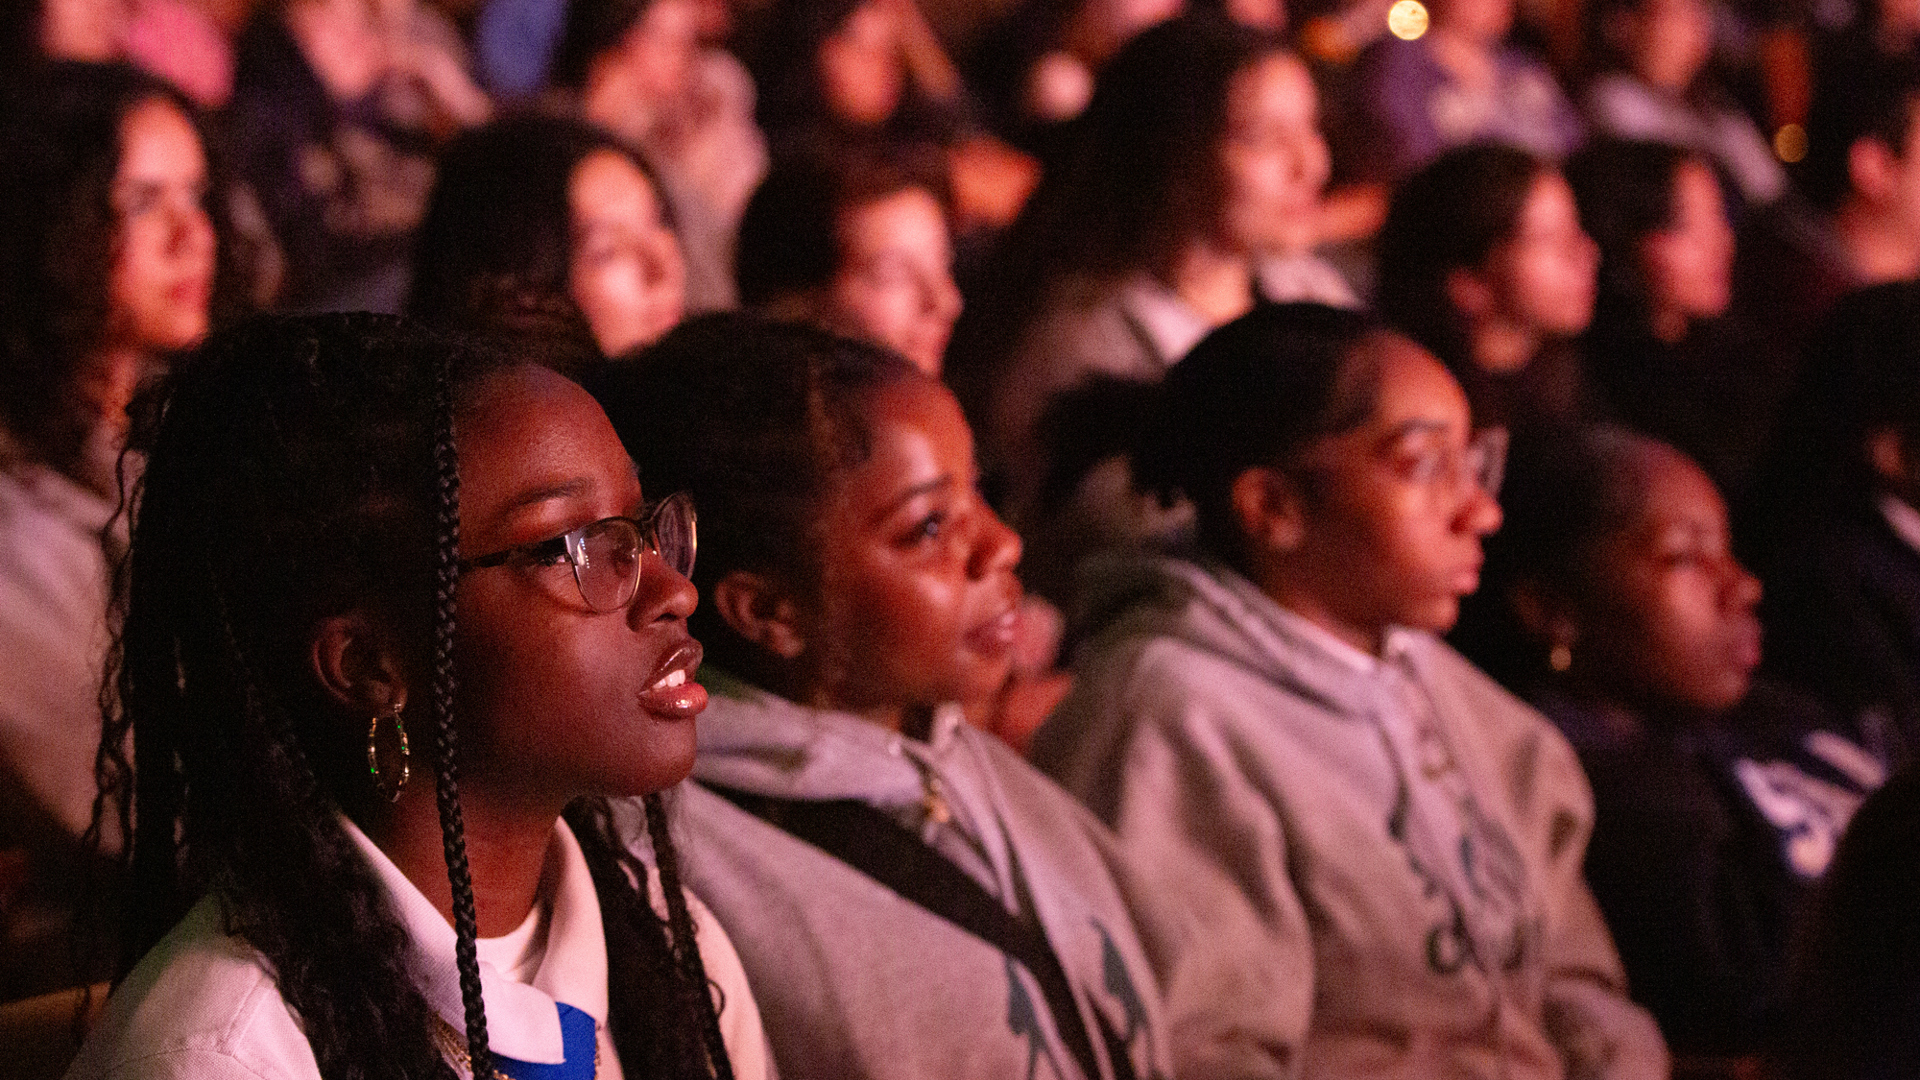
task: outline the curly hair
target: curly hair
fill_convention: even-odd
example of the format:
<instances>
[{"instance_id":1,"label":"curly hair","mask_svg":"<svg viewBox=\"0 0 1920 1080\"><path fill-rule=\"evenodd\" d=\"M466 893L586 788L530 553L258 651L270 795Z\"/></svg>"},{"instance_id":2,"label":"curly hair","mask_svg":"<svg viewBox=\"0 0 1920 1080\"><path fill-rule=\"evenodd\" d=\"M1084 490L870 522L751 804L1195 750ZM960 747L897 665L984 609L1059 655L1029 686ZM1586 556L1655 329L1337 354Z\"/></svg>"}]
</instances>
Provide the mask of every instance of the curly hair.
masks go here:
<instances>
[{"instance_id":1,"label":"curly hair","mask_svg":"<svg viewBox=\"0 0 1920 1080\"><path fill-rule=\"evenodd\" d=\"M70 468L84 447L92 422L76 393L84 363L103 346L112 312L108 287L120 224L110 198L122 157L122 122L139 106L157 100L172 106L195 127L213 179L221 174L197 108L169 85L126 64L48 62L21 78L19 98L0 124L0 230L0 360L0 419L38 457L60 468ZM235 313L241 302L230 232L221 213L211 213L218 242L211 312L217 322Z\"/></svg>"},{"instance_id":2,"label":"curly hair","mask_svg":"<svg viewBox=\"0 0 1920 1080\"><path fill-rule=\"evenodd\" d=\"M256 320L218 336L180 366L145 411L134 444L149 455L137 498L131 554L117 592L125 614L112 662L122 710L109 714L98 767L103 789L95 823L114 813L131 841L123 857L131 883L124 917L122 973L205 894L217 899L227 928L260 952L327 1079L448 1076L433 1039L434 1015L410 977L406 931L340 817L375 798L358 742L306 669L307 640L318 620L357 609L391 624L417 670L430 672L431 750L453 905L469 1049L476 1075L488 1075L490 1060L475 949L474 905L460 806L453 652L460 478L452 431L460 409L479 382L507 368L506 360L375 315ZM629 1076L731 1077L669 842L651 825L670 914L663 921L637 890L647 877L604 803L579 802L566 814L588 857L607 928L614 1042ZM644 807L650 824L662 820L657 798Z\"/></svg>"}]
</instances>

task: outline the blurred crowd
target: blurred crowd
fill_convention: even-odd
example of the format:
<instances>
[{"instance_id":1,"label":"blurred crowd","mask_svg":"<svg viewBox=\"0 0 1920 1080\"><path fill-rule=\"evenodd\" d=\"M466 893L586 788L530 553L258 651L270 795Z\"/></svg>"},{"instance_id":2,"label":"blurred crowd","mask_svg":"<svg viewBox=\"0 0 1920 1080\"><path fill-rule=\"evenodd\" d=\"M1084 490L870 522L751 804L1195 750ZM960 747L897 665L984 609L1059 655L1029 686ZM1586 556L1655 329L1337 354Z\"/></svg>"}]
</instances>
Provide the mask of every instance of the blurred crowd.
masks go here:
<instances>
[{"instance_id":1,"label":"blurred crowd","mask_svg":"<svg viewBox=\"0 0 1920 1080\"><path fill-rule=\"evenodd\" d=\"M117 821L95 811L103 711L117 708L107 666L140 456L122 454L156 380L206 337L263 313L384 312L496 343L614 396L656 356L724 354L768 323L803 324L887 349L951 390L972 433L984 501L1007 525L1024 595L1006 631L1011 664L962 703L968 721L1039 764L1146 862L1192 859L1253 902L1264 949L1300 923L1314 1021L1373 1031L1439 1006L1382 955L1504 952L1511 973L1542 946L1624 974L1625 998L1498 1024L1508 1053L1577 1064L1583 1023L1636 1051L1616 1008L1644 1008L1683 1074L1870 1078L1920 1075L1920 612L1920 5L1908 0L1260 0L624 0L26 0L8 5L0 41L0 1000L21 1000L111 974L68 946L85 900L113 893ZM1399 795L1429 894L1470 896L1426 942L1325 882L1375 876L1342 816L1377 779L1355 762L1377 754L1427 770ZM1305 1050L1308 1075L1367 1075L1361 1038ZM1521 821L1479 806L1538 784L1573 808ZM1322 731L1330 717L1405 715L1351 746ZM1419 521L1369 467L1446 503ZM1193 709L1238 733L1209 743Z\"/></svg>"}]
</instances>

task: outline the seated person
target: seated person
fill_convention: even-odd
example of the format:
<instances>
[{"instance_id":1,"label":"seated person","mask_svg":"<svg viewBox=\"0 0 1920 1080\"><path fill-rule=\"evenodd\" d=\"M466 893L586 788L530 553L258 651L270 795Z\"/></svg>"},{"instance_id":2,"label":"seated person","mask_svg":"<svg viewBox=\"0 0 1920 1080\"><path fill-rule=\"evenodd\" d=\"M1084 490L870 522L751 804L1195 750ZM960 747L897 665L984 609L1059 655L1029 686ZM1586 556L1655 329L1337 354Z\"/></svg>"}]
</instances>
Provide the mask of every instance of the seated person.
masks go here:
<instances>
[{"instance_id":1,"label":"seated person","mask_svg":"<svg viewBox=\"0 0 1920 1080\"><path fill-rule=\"evenodd\" d=\"M1484 583L1459 631L1462 646L1550 716L1577 750L1594 790L1595 822L1586 862L1588 878L1619 944L1634 997L1651 1009L1676 1053L1740 1057L1758 1054L1778 1020L1790 933L1861 797L1884 780L1885 767L1812 701L1752 679L1761 658L1760 583L1732 556L1725 505L1701 468L1667 444L1620 428L1598 427L1564 438L1521 445L1503 495L1507 525L1489 544Z\"/></svg>"},{"instance_id":2,"label":"seated person","mask_svg":"<svg viewBox=\"0 0 1920 1080\"><path fill-rule=\"evenodd\" d=\"M1820 697L1845 715L1858 718L1908 757L1920 749L1920 363L1920 285L1905 281L1866 288L1843 299L1815 339L1800 387L1785 407L1771 466L1764 472L1747 520L1747 537L1769 582L1761 614L1769 632L1768 672Z\"/></svg>"},{"instance_id":3,"label":"seated person","mask_svg":"<svg viewBox=\"0 0 1920 1080\"><path fill-rule=\"evenodd\" d=\"M776 165L748 203L735 249L735 276L743 306L772 318L802 321L893 349L937 379L963 299L952 277L953 258L945 193L946 177L937 164L905 155L855 150L832 155L799 154Z\"/></svg>"},{"instance_id":4,"label":"seated person","mask_svg":"<svg viewBox=\"0 0 1920 1080\"><path fill-rule=\"evenodd\" d=\"M1573 190L1553 163L1516 147L1487 143L1448 151L1395 190L1378 242L1377 305L1387 320L1443 361L1465 389L1476 425L1524 430L1577 424L1598 408L1572 340L1588 327L1594 311L1598 250L1581 226Z\"/></svg>"},{"instance_id":5,"label":"seated person","mask_svg":"<svg viewBox=\"0 0 1920 1080\"><path fill-rule=\"evenodd\" d=\"M33 72L19 112L4 117L0 142L0 306L0 657L0 850L24 856L24 881L11 896L0 895L0 1001L102 978L103 971L74 972L65 931L88 863L80 844L97 793L93 761L101 733L101 693L110 629L109 590L126 545L120 456L136 387L205 335L215 317L233 314L235 283L227 228L198 115L178 91L125 65L61 62Z\"/></svg>"},{"instance_id":6,"label":"seated person","mask_svg":"<svg viewBox=\"0 0 1920 1080\"><path fill-rule=\"evenodd\" d=\"M608 134L574 120L526 114L501 120L463 136L446 153L420 234L408 313L441 327L509 336L555 367L577 368L594 359L614 357L660 338L682 318L687 276L669 209L645 161Z\"/></svg>"},{"instance_id":7,"label":"seated person","mask_svg":"<svg viewBox=\"0 0 1920 1080\"><path fill-rule=\"evenodd\" d=\"M950 392L895 354L808 328L713 315L683 326L632 364L610 370L598 391L655 490L688 491L700 508L703 540L697 580L707 601L694 625L712 661L701 674L713 697L700 725L696 785L681 790L678 809L688 884L715 911L738 947L764 1014L778 1072L785 1079L1049 1076L1104 1080L1155 1075L1285 1076L1294 1063L1290 1042L1271 1026L1267 1000L1292 992L1292 969L1218 948L1160 881L1115 853L1111 836L1069 797L996 740L966 724L956 704L990 696L1007 678L1014 648L1020 543L977 494L970 432Z\"/></svg>"},{"instance_id":8,"label":"seated person","mask_svg":"<svg viewBox=\"0 0 1920 1080\"><path fill-rule=\"evenodd\" d=\"M1426 5L1432 21L1424 34L1412 40L1387 35L1364 51L1355 65L1348 114L1335 129L1335 148L1343 163L1343 176L1395 183L1449 149L1489 139L1510 143L1552 160L1575 150L1583 136L1581 120L1548 66L1505 42L1513 23L1515 0L1434 0Z\"/></svg>"},{"instance_id":9,"label":"seated person","mask_svg":"<svg viewBox=\"0 0 1920 1080\"><path fill-rule=\"evenodd\" d=\"M1109 618L1086 647L1075 689L1036 736L1031 756L1119 831L1123 850L1147 863L1197 864L1188 875L1213 912L1252 907L1261 931L1232 945L1304 965L1302 985L1273 1003L1303 1029L1302 1073L1320 1077L1665 1077L1668 1059L1654 1021L1628 999L1618 957L1581 872L1593 804L1573 751L1548 722L1438 640L1477 583L1482 538L1501 522L1490 491L1502 441L1472 434L1465 395L1437 359L1358 313L1299 305L1262 307L1211 335L1167 375L1161 415L1136 459L1136 475L1159 491L1181 491L1197 508L1199 556L1110 564L1091 603Z\"/></svg>"}]
</instances>

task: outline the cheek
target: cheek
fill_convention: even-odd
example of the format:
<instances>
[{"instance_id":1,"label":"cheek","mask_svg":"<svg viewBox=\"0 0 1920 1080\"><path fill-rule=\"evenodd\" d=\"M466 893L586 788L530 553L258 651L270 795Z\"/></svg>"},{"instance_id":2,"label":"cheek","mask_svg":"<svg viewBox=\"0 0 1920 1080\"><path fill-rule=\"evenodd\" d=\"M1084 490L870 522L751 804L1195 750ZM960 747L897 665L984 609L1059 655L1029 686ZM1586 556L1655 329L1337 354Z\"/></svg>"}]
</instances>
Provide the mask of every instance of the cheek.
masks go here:
<instances>
[{"instance_id":1,"label":"cheek","mask_svg":"<svg viewBox=\"0 0 1920 1080\"><path fill-rule=\"evenodd\" d=\"M847 322L868 336L896 349L905 345L921 315L916 288L909 282L878 284L854 276L842 279L836 288L836 305Z\"/></svg>"}]
</instances>

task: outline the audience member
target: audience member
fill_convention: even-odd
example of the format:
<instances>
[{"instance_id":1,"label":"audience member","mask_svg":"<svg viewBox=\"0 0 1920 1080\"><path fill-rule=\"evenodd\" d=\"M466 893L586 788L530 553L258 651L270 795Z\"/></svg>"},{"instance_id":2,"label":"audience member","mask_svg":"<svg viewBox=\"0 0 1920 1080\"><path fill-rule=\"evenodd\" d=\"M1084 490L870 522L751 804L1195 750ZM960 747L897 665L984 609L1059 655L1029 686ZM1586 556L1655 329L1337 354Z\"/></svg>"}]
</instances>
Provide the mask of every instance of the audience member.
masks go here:
<instances>
[{"instance_id":1,"label":"audience member","mask_svg":"<svg viewBox=\"0 0 1920 1080\"><path fill-rule=\"evenodd\" d=\"M689 302L695 312L732 307L736 301L728 257L742 209L768 164L765 142L753 119L755 96L751 76L728 52L703 46L698 35L698 0L573 0L553 60L553 83L575 97L578 113L644 152L659 172L678 223L689 270Z\"/></svg>"},{"instance_id":2,"label":"audience member","mask_svg":"<svg viewBox=\"0 0 1920 1080\"><path fill-rule=\"evenodd\" d=\"M365 0L277 0L262 7L241 37L229 120L236 167L257 193L285 256L285 275L277 303L286 308L308 310L396 310L404 296L407 258L433 179L433 153L445 136L486 119L490 105L464 72L453 30L414 0L396 0L376 6Z\"/></svg>"},{"instance_id":3,"label":"audience member","mask_svg":"<svg viewBox=\"0 0 1920 1080\"><path fill-rule=\"evenodd\" d=\"M1665 1077L1666 1055L1653 1020L1628 1000L1618 957L1580 870L1593 808L1575 756L1549 723L1438 640L1477 581L1482 539L1501 522L1490 488L1500 460L1498 435L1473 437L1466 398L1444 367L1424 350L1356 313L1310 305L1264 306L1212 334L1167 374L1161 418L1142 441L1136 475L1157 490L1182 492L1196 506L1200 558L1111 564L1095 604L1110 617L1088 646L1075 689L1035 738L1033 758L1118 830L1124 851L1150 864L1185 866L1212 911L1252 905L1262 930L1232 947L1278 959L1295 983L1266 1005L1290 1030L1295 1059L1311 1076Z\"/></svg>"},{"instance_id":4,"label":"audience member","mask_svg":"<svg viewBox=\"0 0 1920 1080\"><path fill-rule=\"evenodd\" d=\"M694 518L682 501L648 513L630 459L591 396L552 371L475 354L386 318L358 315L260 322L213 341L172 380L150 437L116 661L123 710L102 746L112 814L132 829L125 934L137 962L119 983L70 1076L428 1076L456 1067L486 1076L542 1063L587 1075L604 1055L632 1077L765 1077L766 1052L749 991L723 930L683 894L658 792L687 775L704 692L691 678L701 652L687 633ZM409 726L422 743L422 780L412 780ZM651 839L653 866L634 854Z\"/></svg>"},{"instance_id":5,"label":"audience member","mask_svg":"<svg viewBox=\"0 0 1920 1080\"><path fill-rule=\"evenodd\" d=\"M1069 159L1048 178L1008 240L1010 266L978 308L980 317L957 383L977 405L991 465L1003 474L1005 508L1031 544L1029 585L1057 602L1064 600L1077 557L1103 543L1135 541L1167 530L1168 521L1128 496L1124 468L1092 464L1125 448L1119 444L1092 450L1060 444L1062 434L1080 427L1055 414L1091 379L1155 380L1207 332L1249 310L1262 290L1255 271L1263 255L1303 251L1309 245L1328 156L1316 124L1316 93L1305 66L1270 39L1211 14L1190 14L1162 23L1133 39L1107 67Z\"/></svg>"},{"instance_id":6,"label":"audience member","mask_svg":"<svg viewBox=\"0 0 1920 1080\"><path fill-rule=\"evenodd\" d=\"M1613 417L1673 444L1699 462L1722 490L1740 496L1763 454L1780 402L1791 388L1795 364L1777 348L1755 338L1742 320L1724 318L1730 305L1735 238L1713 169L1705 157L1669 143L1600 142L1577 154L1567 165L1585 231L1595 239L1601 254L1595 316L1582 342L1587 372Z\"/></svg>"},{"instance_id":7,"label":"audience member","mask_svg":"<svg viewBox=\"0 0 1920 1080\"><path fill-rule=\"evenodd\" d=\"M1839 846L1796 958L1795 993L1777 1064L1786 1080L1891 1080L1920 1073L1920 876L1920 863L1910 856L1920 844L1920 772L1910 769L1895 777L1861 806Z\"/></svg>"},{"instance_id":8,"label":"audience member","mask_svg":"<svg viewBox=\"0 0 1920 1080\"><path fill-rule=\"evenodd\" d=\"M1450 148L1485 140L1505 141L1547 158L1557 158L1577 147L1583 135L1580 120L1549 68L1505 42L1513 21L1514 0L1433 0L1427 7L1432 24L1413 41L1387 35L1362 53L1353 74L1349 117L1336 130L1344 174L1360 180L1399 181Z\"/></svg>"},{"instance_id":9,"label":"audience member","mask_svg":"<svg viewBox=\"0 0 1920 1080\"><path fill-rule=\"evenodd\" d=\"M1587 5L1589 47L1598 72L1586 90L1585 109L1597 132L1619 139L1673 143L1702 155L1730 180L1742 206L1765 207L1776 203L1788 190L1787 175L1768 140L1708 70L1714 51L1713 0L1603 0Z\"/></svg>"},{"instance_id":10,"label":"audience member","mask_svg":"<svg viewBox=\"0 0 1920 1080\"><path fill-rule=\"evenodd\" d=\"M442 327L504 335L552 366L572 371L597 358L611 358L656 340L680 320L685 303L686 275L668 207L644 162L612 136L578 121L526 114L498 121L459 138L443 157L416 251L409 313Z\"/></svg>"},{"instance_id":11,"label":"audience member","mask_svg":"<svg viewBox=\"0 0 1920 1080\"><path fill-rule=\"evenodd\" d=\"M1571 339L1587 328L1594 309L1598 249L1582 229L1572 188L1552 163L1518 148L1497 144L1479 144L1445 153L1395 191L1386 222L1378 238L1378 307L1389 321L1444 361L1466 390L1476 425L1525 429L1572 424L1596 408Z\"/></svg>"},{"instance_id":12,"label":"audience member","mask_svg":"<svg viewBox=\"0 0 1920 1080\"><path fill-rule=\"evenodd\" d=\"M1865 65L1845 88L1828 82L1817 87L1806 127L1809 145L1795 182L1818 213L1778 236L1762 235L1743 247L1736 268L1736 304L1773 340L1797 350L1841 295L1860 286L1907 279L1920 273L1920 121L1914 105L1920 101L1920 61Z\"/></svg>"},{"instance_id":13,"label":"audience member","mask_svg":"<svg viewBox=\"0 0 1920 1080\"><path fill-rule=\"evenodd\" d=\"M992 737L971 728L954 705L993 694L1008 676L1014 646L1020 543L977 494L970 432L951 393L892 353L808 329L717 315L682 327L634 364L614 371L600 393L652 483L692 494L707 532L697 579L709 601L692 624L715 662L702 675L715 696L700 725L697 785L681 793L687 880L729 928L764 1008L778 1072L788 1080L840 1077L1002 1077L1035 1073L1103 1079L1157 1075L1282 1076L1293 1065L1267 1023L1266 999L1291 992L1292 971L1232 953L1166 905L1171 896L1113 852L1110 837L1064 794Z\"/></svg>"},{"instance_id":14,"label":"audience member","mask_svg":"<svg viewBox=\"0 0 1920 1080\"><path fill-rule=\"evenodd\" d=\"M1864 715L1909 754L1920 748L1920 285L1905 281L1865 289L1842 300L1815 339L1800 387L1786 408L1771 464L1757 487L1747 533L1770 583L1763 613L1771 640L1769 671L1814 693L1849 715Z\"/></svg>"},{"instance_id":15,"label":"audience member","mask_svg":"<svg viewBox=\"0 0 1920 1080\"><path fill-rule=\"evenodd\" d=\"M1012 221L1038 178L1035 162L986 132L976 120L962 82L913 0L781 0L773 5L759 67L761 120L778 150L806 152L868 142L895 149L903 145L939 148L947 156L956 226L962 234L998 230Z\"/></svg>"},{"instance_id":16,"label":"audience member","mask_svg":"<svg viewBox=\"0 0 1920 1080\"><path fill-rule=\"evenodd\" d=\"M735 252L735 273L744 305L769 317L806 322L894 349L929 376L939 377L955 319L960 315L962 298L953 278L944 171L935 162L856 151L832 156L802 155L783 162L770 173L747 206Z\"/></svg>"},{"instance_id":17,"label":"audience member","mask_svg":"<svg viewBox=\"0 0 1920 1080\"><path fill-rule=\"evenodd\" d=\"M1586 874L1620 948L1634 996L1654 1013L1676 1054L1757 1056L1779 1021L1790 930L1861 798L1885 778L1885 766L1810 701L1752 678L1761 658L1760 583L1732 556L1726 509L1707 474L1672 446L1624 429L1600 426L1566 438L1521 445L1502 496L1507 525L1488 545L1484 584L1458 634L1465 649L1550 716L1577 750L1594 792L1595 816Z\"/></svg>"},{"instance_id":18,"label":"audience member","mask_svg":"<svg viewBox=\"0 0 1920 1080\"><path fill-rule=\"evenodd\" d=\"M0 347L0 656L0 850L25 854L27 881L19 894L0 901L0 1001L75 984L104 973L73 971L64 935L86 861L80 848L96 791L92 761L100 740L101 689L109 632L108 591L126 535L117 465L135 386L205 334L215 311L227 311L233 284L230 260L222 260L206 143L191 105L170 87L124 66L63 62L36 73L21 110L0 123Z\"/></svg>"},{"instance_id":19,"label":"audience member","mask_svg":"<svg viewBox=\"0 0 1920 1080\"><path fill-rule=\"evenodd\" d=\"M1093 99L1098 73L1136 34L1183 11L1185 0L1023 0L985 33L969 67L974 85L980 91L997 127L1017 144L1046 158L1058 147L1066 124L1082 112Z\"/></svg>"}]
</instances>

